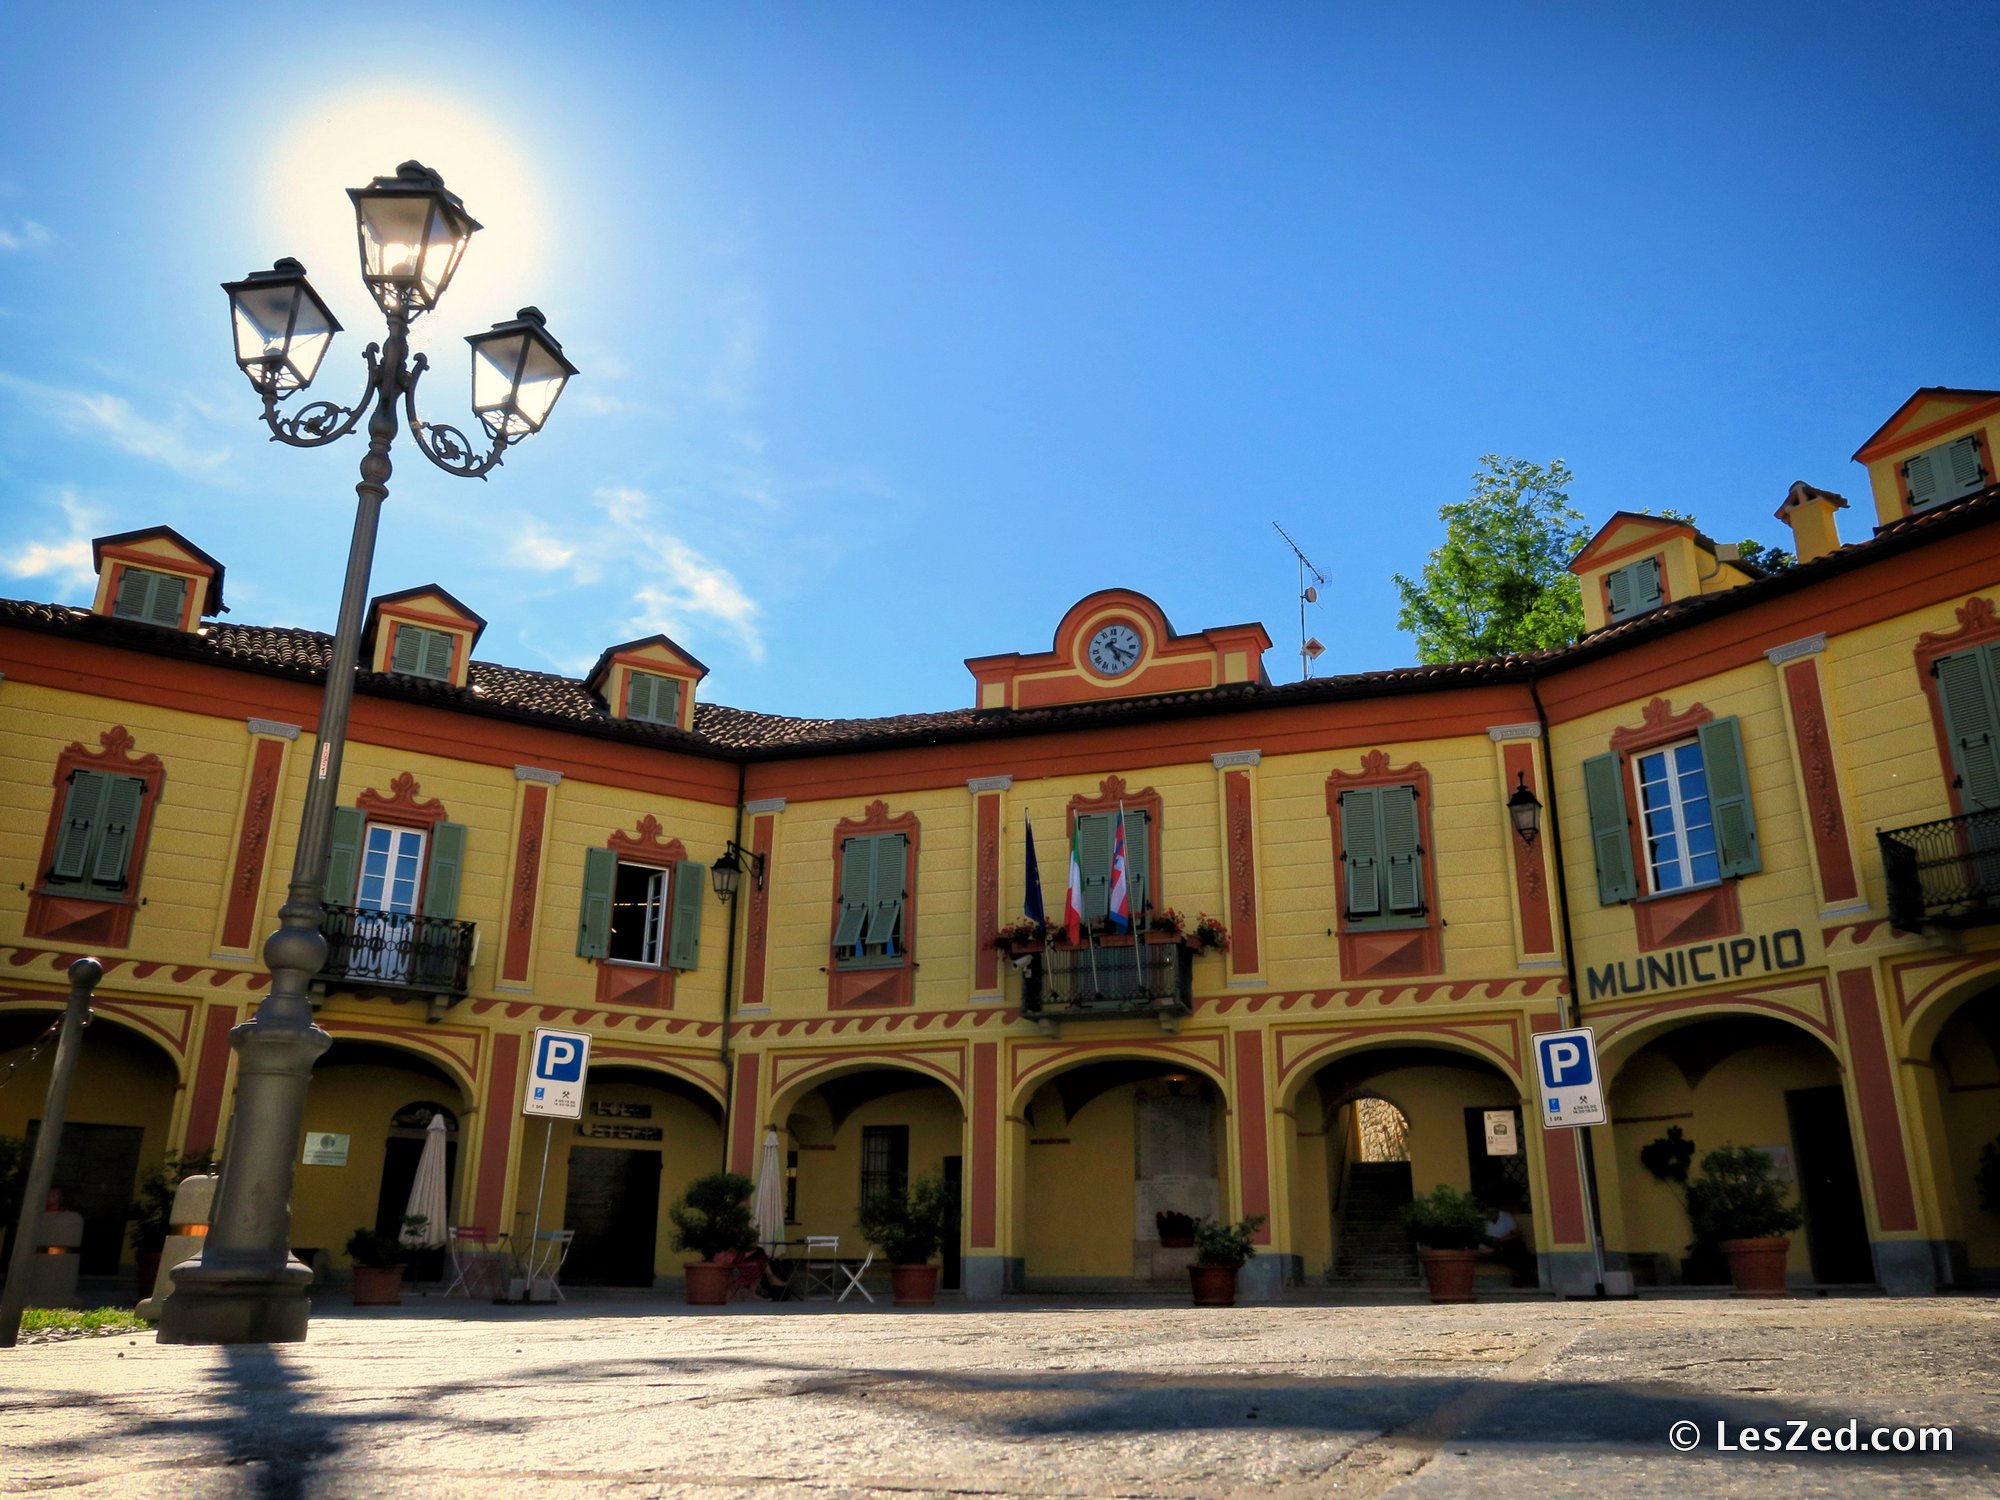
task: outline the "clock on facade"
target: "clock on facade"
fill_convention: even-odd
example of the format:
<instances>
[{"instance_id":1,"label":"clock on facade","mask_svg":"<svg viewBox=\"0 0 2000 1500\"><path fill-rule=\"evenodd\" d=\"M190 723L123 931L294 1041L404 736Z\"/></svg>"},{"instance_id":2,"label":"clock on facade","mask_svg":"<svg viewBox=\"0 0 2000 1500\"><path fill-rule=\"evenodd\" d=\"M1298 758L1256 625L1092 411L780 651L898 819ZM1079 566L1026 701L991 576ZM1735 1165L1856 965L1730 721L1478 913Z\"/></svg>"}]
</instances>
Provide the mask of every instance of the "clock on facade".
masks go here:
<instances>
[{"instance_id":1,"label":"clock on facade","mask_svg":"<svg viewBox=\"0 0 2000 1500\"><path fill-rule=\"evenodd\" d=\"M1131 669L1138 662L1142 648L1142 641L1137 631L1130 624L1114 623L1100 628L1090 639L1087 650L1088 661L1097 671L1106 676L1118 676Z\"/></svg>"}]
</instances>

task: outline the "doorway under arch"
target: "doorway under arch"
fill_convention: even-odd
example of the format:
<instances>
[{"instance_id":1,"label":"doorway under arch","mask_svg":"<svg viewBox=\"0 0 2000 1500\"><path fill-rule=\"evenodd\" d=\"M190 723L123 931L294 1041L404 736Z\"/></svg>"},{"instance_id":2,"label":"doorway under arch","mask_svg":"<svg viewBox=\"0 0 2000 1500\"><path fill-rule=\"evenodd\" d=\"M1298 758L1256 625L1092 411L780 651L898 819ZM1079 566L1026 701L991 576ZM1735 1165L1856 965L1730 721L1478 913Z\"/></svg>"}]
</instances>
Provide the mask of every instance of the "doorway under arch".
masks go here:
<instances>
[{"instance_id":1,"label":"doorway under arch","mask_svg":"<svg viewBox=\"0 0 2000 1500\"><path fill-rule=\"evenodd\" d=\"M1944 1278L1955 1286L2000 1287L2000 984L1989 983L1958 1000L1945 1014L1929 1018L1934 1035L1923 1054L1930 1068L1912 1070L1931 1176L1939 1206Z\"/></svg>"}]
</instances>

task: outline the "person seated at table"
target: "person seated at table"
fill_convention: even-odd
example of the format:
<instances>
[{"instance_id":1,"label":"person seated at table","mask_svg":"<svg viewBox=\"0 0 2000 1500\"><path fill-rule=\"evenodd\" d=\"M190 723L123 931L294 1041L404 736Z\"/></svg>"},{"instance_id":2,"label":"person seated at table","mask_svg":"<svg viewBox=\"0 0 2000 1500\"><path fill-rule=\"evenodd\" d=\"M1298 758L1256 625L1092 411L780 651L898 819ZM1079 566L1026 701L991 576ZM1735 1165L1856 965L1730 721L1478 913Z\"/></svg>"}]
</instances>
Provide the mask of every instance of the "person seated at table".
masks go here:
<instances>
[{"instance_id":1,"label":"person seated at table","mask_svg":"<svg viewBox=\"0 0 2000 1500\"><path fill-rule=\"evenodd\" d=\"M1497 1202L1489 1201L1484 1206L1490 1216L1484 1231L1484 1237L1476 1252L1483 1258L1489 1258L1505 1266L1509 1270L1511 1286L1535 1285L1534 1267L1531 1253L1513 1216Z\"/></svg>"}]
</instances>

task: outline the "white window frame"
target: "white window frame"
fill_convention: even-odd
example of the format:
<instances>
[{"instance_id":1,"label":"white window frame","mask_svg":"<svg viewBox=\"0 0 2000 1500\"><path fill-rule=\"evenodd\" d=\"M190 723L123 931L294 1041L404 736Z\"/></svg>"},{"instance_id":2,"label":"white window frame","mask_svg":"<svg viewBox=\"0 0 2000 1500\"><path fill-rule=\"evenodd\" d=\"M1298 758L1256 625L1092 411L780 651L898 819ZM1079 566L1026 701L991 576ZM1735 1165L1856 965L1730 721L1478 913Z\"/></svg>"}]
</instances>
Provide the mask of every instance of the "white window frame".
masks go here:
<instances>
[{"instance_id":1,"label":"white window frame","mask_svg":"<svg viewBox=\"0 0 2000 1500\"><path fill-rule=\"evenodd\" d=\"M427 830L402 824L370 822L364 828L357 860L355 902L358 909L405 915L420 914L429 841ZM410 887L408 906L391 905L395 883L394 863L398 856L398 846L405 836L416 840L416 876ZM366 899L370 880L369 861L377 833L386 835L385 866L378 878L381 884L382 899L372 904Z\"/></svg>"},{"instance_id":2,"label":"white window frame","mask_svg":"<svg viewBox=\"0 0 2000 1500\"><path fill-rule=\"evenodd\" d=\"M619 860L612 886L612 916L607 938L607 961L658 968L664 966L670 914L669 898L672 871L666 867ZM643 872L648 878L648 892L644 902L646 915L640 937L640 957L619 955L612 946L618 940L620 925L618 920L619 890L626 870Z\"/></svg>"},{"instance_id":3,"label":"white window frame","mask_svg":"<svg viewBox=\"0 0 2000 1500\"><path fill-rule=\"evenodd\" d=\"M1629 761L1641 839L1641 862L1650 894L1667 894L1720 883L1720 835L1715 826L1708 768L1699 737L1691 737L1668 744L1630 753ZM1707 811L1707 822L1690 823L1688 801L1683 797L1682 779L1691 773L1678 763L1679 752L1692 748L1698 760L1695 770L1703 777L1704 790L1700 800ZM1651 814L1665 811L1671 822L1671 831L1658 837L1673 839L1676 851L1670 859L1660 859L1655 852L1656 837L1651 828ZM1661 757L1667 773L1661 782L1647 782L1644 768L1648 759ZM1690 849L1690 834L1705 828L1709 831L1711 848L1703 855ZM1662 807L1649 805L1648 786L1663 788L1666 800ZM1715 868L1709 875L1697 878L1696 861L1704 858ZM1674 884L1662 884L1661 871L1670 869L1678 878Z\"/></svg>"}]
</instances>

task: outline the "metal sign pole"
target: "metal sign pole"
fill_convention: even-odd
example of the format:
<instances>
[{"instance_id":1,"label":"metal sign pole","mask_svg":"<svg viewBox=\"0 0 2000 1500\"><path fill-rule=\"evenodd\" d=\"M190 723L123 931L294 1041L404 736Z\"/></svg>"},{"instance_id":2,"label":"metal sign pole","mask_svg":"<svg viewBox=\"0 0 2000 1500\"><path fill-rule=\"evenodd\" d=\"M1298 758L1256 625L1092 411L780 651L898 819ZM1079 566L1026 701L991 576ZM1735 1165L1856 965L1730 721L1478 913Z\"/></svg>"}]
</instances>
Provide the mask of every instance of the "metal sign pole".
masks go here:
<instances>
[{"instance_id":1,"label":"metal sign pole","mask_svg":"<svg viewBox=\"0 0 2000 1500\"><path fill-rule=\"evenodd\" d=\"M522 1301L533 1302L535 1269L539 1256L539 1243L540 1225L553 1130L553 1117L545 1119L545 1136L539 1176L536 1203L530 1234L527 1272Z\"/></svg>"},{"instance_id":2,"label":"metal sign pole","mask_svg":"<svg viewBox=\"0 0 2000 1500\"><path fill-rule=\"evenodd\" d=\"M104 970L95 958L81 958L68 967L70 986L36 1146L23 1189L5 1290L0 1295L0 1348L15 1347L26 1295L29 1267L35 1253L43 1205L53 1179L72 1081L79 1058L82 1030L88 1017L90 997Z\"/></svg>"}]
</instances>

